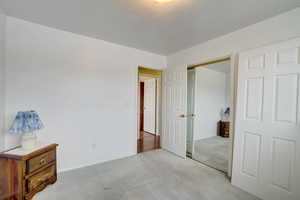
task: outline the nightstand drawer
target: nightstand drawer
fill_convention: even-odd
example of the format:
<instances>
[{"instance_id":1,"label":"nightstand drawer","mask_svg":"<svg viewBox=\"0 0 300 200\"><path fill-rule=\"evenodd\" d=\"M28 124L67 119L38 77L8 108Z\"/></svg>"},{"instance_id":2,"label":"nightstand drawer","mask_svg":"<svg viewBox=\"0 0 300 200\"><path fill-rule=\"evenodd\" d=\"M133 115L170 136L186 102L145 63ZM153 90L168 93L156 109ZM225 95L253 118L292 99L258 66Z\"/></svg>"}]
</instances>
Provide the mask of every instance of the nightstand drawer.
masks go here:
<instances>
[{"instance_id":1,"label":"nightstand drawer","mask_svg":"<svg viewBox=\"0 0 300 200\"><path fill-rule=\"evenodd\" d=\"M56 159L56 152L54 151L49 151L47 152L42 154L38 156L33 158L26 161L26 170L27 174L29 174L34 171L48 164Z\"/></svg>"},{"instance_id":2,"label":"nightstand drawer","mask_svg":"<svg viewBox=\"0 0 300 200\"><path fill-rule=\"evenodd\" d=\"M51 178L55 177L56 175L56 169L55 165L52 166L42 171L31 177L26 180L26 189L27 193L29 193L33 191L39 186L43 184L47 184Z\"/></svg>"}]
</instances>

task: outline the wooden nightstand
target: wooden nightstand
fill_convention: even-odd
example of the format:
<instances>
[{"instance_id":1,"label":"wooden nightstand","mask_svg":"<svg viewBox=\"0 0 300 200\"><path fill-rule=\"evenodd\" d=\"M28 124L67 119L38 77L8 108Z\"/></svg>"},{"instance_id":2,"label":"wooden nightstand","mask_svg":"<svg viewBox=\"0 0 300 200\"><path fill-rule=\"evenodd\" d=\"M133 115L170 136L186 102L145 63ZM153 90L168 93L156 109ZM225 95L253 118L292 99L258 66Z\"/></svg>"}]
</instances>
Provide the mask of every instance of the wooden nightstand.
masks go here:
<instances>
[{"instance_id":1,"label":"wooden nightstand","mask_svg":"<svg viewBox=\"0 0 300 200\"><path fill-rule=\"evenodd\" d=\"M230 134L230 122L228 121L222 121L222 119L219 123L219 134L221 137L225 137L228 138Z\"/></svg>"},{"instance_id":2,"label":"wooden nightstand","mask_svg":"<svg viewBox=\"0 0 300 200\"><path fill-rule=\"evenodd\" d=\"M57 179L56 151L57 144L52 144L48 145L42 144L38 144L35 149L29 150L24 150L21 148L17 148L0 154L0 200L30 200L37 193L43 190L47 185L55 183Z\"/></svg>"}]
</instances>

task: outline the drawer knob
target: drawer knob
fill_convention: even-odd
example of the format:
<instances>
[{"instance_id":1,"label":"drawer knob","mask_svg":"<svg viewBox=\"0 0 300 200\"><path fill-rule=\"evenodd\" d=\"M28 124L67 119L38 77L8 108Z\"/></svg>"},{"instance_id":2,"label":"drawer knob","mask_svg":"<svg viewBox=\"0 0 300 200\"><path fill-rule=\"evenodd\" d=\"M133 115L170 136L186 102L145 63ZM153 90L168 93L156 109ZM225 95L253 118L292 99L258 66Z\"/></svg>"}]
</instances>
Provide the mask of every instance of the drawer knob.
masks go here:
<instances>
[{"instance_id":1,"label":"drawer knob","mask_svg":"<svg viewBox=\"0 0 300 200\"><path fill-rule=\"evenodd\" d=\"M41 166L42 165L46 164L46 159L41 159L40 162Z\"/></svg>"}]
</instances>

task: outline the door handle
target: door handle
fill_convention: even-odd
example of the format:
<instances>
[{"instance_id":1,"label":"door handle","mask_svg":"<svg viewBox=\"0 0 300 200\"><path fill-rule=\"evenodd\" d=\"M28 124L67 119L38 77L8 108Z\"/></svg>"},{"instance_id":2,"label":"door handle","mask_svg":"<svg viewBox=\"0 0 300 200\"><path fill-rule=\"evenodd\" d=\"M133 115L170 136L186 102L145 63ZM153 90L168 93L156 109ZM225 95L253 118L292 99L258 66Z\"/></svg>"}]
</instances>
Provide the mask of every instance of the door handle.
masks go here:
<instances>
[{"instance_id":1,"label":"door handle","mask_svg":"<svg viewBox=\"0 0 300 200\"><path fill-rule=\"evenodd\" d=\"M186 114L182 114L178 116L181 118L194 117L195 117L195 114L191 114L185 115Z\"/></svg>"}]
</instances>

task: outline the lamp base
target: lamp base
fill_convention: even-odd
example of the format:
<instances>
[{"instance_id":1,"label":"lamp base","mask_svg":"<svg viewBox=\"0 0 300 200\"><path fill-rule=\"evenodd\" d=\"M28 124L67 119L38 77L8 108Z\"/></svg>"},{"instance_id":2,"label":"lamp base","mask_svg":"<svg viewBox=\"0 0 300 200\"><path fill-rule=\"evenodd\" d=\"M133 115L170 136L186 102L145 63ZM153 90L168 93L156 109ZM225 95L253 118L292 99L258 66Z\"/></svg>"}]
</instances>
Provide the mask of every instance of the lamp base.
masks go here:
<instances>
[{"instance_id":1,"label":"lamp base","mask_svg":"<svg viewBox=\"0 0 300 200\"><path fill-rule=\"evenodd\" d=\"M33 133L27 133L23 134L22 138L21 145L23 149L28 150L32 149L36 146L37 142L37 138L36 133L32 132Z\"/></svg>"}]
</instances>

